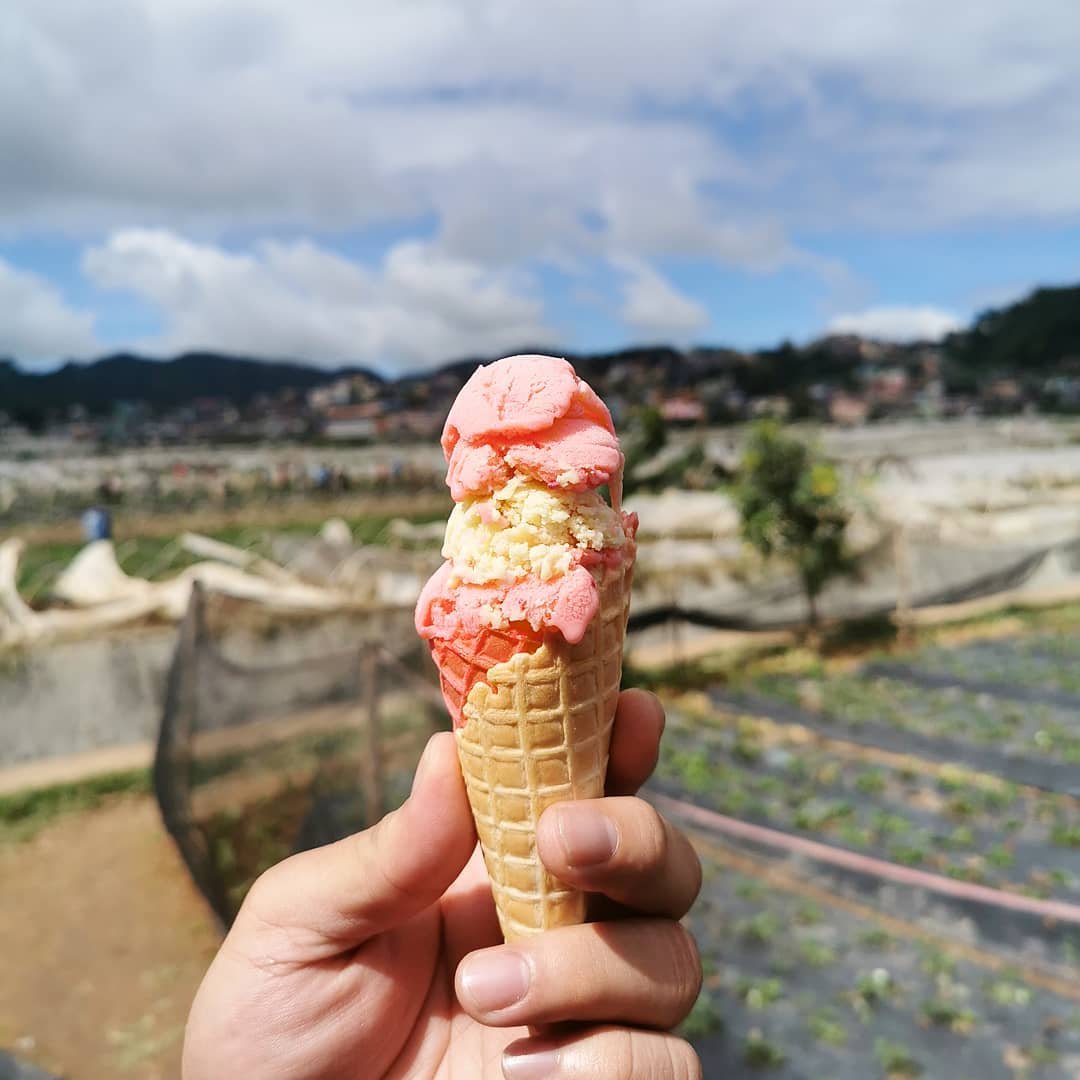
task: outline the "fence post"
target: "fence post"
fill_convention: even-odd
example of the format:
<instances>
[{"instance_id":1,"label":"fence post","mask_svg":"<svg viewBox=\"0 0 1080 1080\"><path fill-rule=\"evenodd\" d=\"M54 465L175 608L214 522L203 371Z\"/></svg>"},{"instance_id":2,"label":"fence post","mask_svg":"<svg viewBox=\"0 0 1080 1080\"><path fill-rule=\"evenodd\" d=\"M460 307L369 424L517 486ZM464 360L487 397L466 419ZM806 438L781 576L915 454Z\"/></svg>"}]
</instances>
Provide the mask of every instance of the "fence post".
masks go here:
<instances>
[{"instance_id":1,"label":"fence post","mask_svg":"<svg viewBox=\"0 0 1080 1080\"><path fill-rule=\"evenodd\" d=\"M378 684L379 668L378 647L372 643L365 647L363 660L367 735L367 772L365 797L367 824L371 825L381 818L385 808L385 801L379 708L380 689Z\"/></svg>"}]
</instances>

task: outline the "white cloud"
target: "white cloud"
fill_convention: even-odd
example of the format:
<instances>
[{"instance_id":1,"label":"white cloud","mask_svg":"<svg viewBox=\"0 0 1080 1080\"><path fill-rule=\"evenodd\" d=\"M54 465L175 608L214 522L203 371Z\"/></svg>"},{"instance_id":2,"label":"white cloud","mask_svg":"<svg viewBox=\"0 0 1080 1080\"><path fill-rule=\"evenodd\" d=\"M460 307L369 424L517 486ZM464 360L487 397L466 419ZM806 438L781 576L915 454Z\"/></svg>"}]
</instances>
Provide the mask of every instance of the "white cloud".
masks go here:
<instances>
[{"instance_id":1,"label":"white cloud","mask_svg":"<svg viewBox=\"0 0 1080 1080\"><path fill-rule=\"evenodd\" d=\"M0 221L10 227L117 228L137 219L178 227L357 226L391 217L436 216L445 248L470 257L503 258L540 250L568 257L590 240L580 230L580 211L593 209L609 220L608 251L629 250L641 257L687 250L754 267L775 259L794 226L849 223L853 214L891 223L1080 212L1080 85L1074 60L1080 48L1080 11L1072 0L985 0L971 9L934 0L779 0L765 6L750 0L535 5L524 0L328 0L313 10L289 0L254 0L235 6L200 0L103 0L81 15L67 0L6 0L0 59L0 133L6 167L0 175ZM748 142L719 133L731 119L768 135Z\"/></svg>"},{"instance_id":2,"label":"white cloud","mask_svg":"<svg viewBox=\"0 0 1080 1080\"><path fill-rule=\"evenodd\" d=\"M365 282L362 348L425 363L442 339L449 350L484 347L465 338L469 317L456 290L465 280L481 288L483 333L544 330L540 310L513 270L535 259L570 270L625 255L647 266L660 257L687 257L761 273L792 267L817 276L829 291L829 309L860 310L870 290L806 239L869 226L883 233L982 222L1073 223L1080 218L1080 10L1073 0L989 0L967 7L933 0L696 0L535 4L529 0L328 0L313 6L287 1L101 0L89 7L64 0L4 0L0 79L0 236L45 231L101 238L115 273L145 297L152 286L117 268L150 259L149 278L167 277L166 262L187 267L188 283L157 300L169 321L158 347L215 333L261 345L284 351L313 347L336 356L346 344L337 313L354 309L287 282L282 253L265 244L244 258L222 247L222 237L318 235L390 224L394 236L424 236L417 256L406 243L372 276L352 264L316 272L321 288L355 274ZM703 320L691 300L661 296L663 281L632 277L624 312L635 328L689 332ZM423 267L426 285L452 277L456 287L422 319L400 319L410 258ZM205 293L210 280L257 280L282 302L279 314L250 298L223 305ZM132 222L151 223L173 239L168 257L113 250ZM175 246L188 238L196 258Z\"/></svg>"},{"instance_id":3,"label":"white cloud","mask_svg":"<svg viewBox=\"0 0 1080 1080\"><path fill-rule=\"evenodd\" d=\"M838 334L855 334L877 340L893 342L937 341L949 333L961 328L963 323L956 314L931 306L882 306L868 309L862 312L835 316L828 324L828 332Z\"/></svg>"},{"instance_id":4,"label":"white cloud","mask_svg":"<svg viewBox=\"0 0 1080 1080\"><path fill-rule=\"evenodd\" d=\"M96 347L92 314L72 308L49 282L38 275L18 269L0 258L0 357L12 357L25 360L52 360L81 357Z\"/></svg>"},{"instance_id":5,"label":"white cloud","mask_svg":"<svg viewBox=\"0 0 1080 1080\"><path fill-rule=\"evenodd\" d=\"M612 259L613 264L623 275L622 287L623 299L620 315L625 323L637 332L682 339L704 328L709 322L708 313L702 305L681 293L653 268L641 260L625 256Z\"/></svg>"},{"instance_id":6,"label":"white cloud","mask_svg":"<svg viewBox=\"0 0 1080 1080\"><path fill-rule=\"evenodd\" d=\"M376 271L308 242L263 242L250 253L235 253L210 244L197 244L166 230L131 229L114 232L104 244L86 251L82 269L99 287L131 290L150 302L161 314L164 330L139 346L162 355L200 346L275 358L299 357L325 365L358 362L399 370L428 366L458 356L543 344L552 336L543 323L540 303L529 294L529 282L444 253L429 244L405 241L391 248Z\"/></svg>"}]
</instances>

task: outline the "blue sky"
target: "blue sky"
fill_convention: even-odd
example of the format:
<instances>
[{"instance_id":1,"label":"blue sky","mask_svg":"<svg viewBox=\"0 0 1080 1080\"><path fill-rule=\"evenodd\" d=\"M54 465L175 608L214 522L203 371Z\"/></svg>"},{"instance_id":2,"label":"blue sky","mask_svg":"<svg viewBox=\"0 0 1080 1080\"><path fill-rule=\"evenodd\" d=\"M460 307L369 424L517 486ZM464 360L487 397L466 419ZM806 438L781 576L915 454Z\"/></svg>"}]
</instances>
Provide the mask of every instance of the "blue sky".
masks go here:
<instances>
[{"instance_id":1,"label":"blue sky","mask_svg":"<svg viewBox=\"0 0 1080 1080\"><path fill-rule=\"evenodd\" d=\"M35 368L127 347L161 357L195 346L330 365L353 360L392 373L529 347L574 351L656 341L761 347L847 329L891 339L934 337L1039 285L1080 281L1080 7L1071 0L987 0L972 9L921 0L669 0L527 3L522 0L325 0L305 7L288 0L102 0L83 14L66 0L6 0L0 21L0 353Z\"/></svg>"}]
</instances>

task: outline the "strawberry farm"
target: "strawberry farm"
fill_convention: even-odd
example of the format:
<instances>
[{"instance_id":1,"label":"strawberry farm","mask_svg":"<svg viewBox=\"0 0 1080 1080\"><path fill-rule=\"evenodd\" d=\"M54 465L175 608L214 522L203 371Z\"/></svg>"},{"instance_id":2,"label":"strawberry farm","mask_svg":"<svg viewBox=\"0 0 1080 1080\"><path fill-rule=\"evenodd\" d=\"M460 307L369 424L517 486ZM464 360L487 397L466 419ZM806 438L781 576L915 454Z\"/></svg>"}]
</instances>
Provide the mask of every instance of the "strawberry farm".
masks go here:
<instances>
[{"instance_id":1,"label":"strawberry farm","mask_svg":"<svg viewBox=\"0 0 1080 1080\"><path fill-rule=\"evenodd\" d=\"M706 1077L763 1075L808 1080L934 1077L1024 1080L1080 1078L1080 636L1039 631L1002 638L925 643L914 649L835 662L787 653L745 667L721 684L670 695L668 728L649 794L695 840L706 873L701 898L690 918L706 967L705 989L685 1029L703 1056Z\"/></svg>"}]
</instances>

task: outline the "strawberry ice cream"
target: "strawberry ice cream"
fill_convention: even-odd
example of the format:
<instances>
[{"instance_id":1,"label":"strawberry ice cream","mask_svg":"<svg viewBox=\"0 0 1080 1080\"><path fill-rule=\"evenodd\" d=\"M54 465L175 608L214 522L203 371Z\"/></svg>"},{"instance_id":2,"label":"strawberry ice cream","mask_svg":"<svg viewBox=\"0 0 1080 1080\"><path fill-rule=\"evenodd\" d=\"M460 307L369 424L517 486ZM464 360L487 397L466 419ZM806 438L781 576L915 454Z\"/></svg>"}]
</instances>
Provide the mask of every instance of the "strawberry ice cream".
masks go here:
<instances>
[{"instance_id":1,"label":"strawberry ice cream","mask_svg":"<svg viewBox=\"0 0 1080 1080\"><path fill-rule=\"evenodd\" d=\"M533 652L548 634L559 634L570 645L580 642L600 606L599 583L604 573L633 560L636 518L619 511L623 461L607 407L565 360L541 356L516 356L479 368L464 386L448 415L441 443L448 462L447 481L456 505L449 519L443 553L446 561L424 588L416 610L417 633L430 641L441 671L449 644L482 635L502 643L503 660L515 652ZM458 724L469 686L455 686L450 694L444 677L444 694ZM612 497L610 506L597 490L606 484Z\"/></svg>"}]
</instances>

